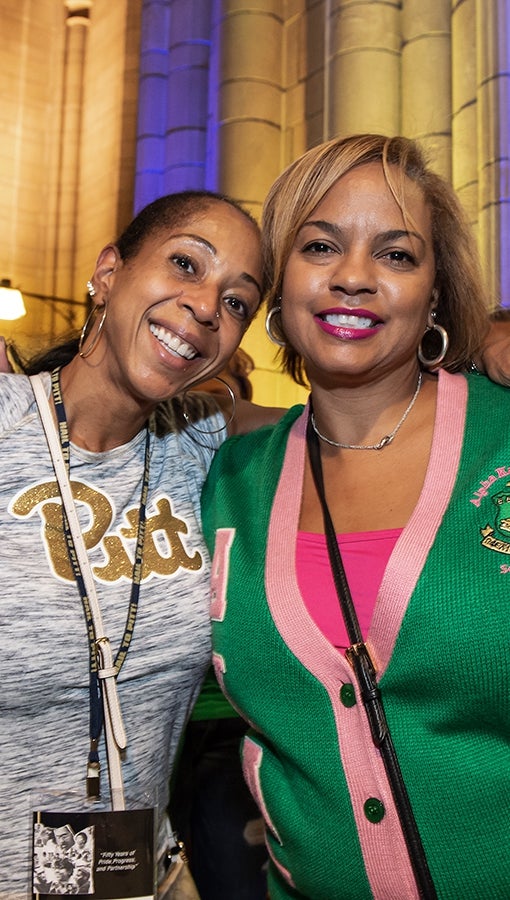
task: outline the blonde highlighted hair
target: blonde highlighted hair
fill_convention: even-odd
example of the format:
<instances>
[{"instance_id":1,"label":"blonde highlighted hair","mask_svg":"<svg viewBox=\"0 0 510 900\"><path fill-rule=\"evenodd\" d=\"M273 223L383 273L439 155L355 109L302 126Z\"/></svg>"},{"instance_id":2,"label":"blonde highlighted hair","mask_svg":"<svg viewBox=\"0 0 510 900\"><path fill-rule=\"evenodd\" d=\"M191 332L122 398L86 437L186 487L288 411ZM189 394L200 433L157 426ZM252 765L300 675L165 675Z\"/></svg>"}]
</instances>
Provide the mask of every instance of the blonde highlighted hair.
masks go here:
<instances>
[{"instance_id":1,"label":"blonde highlighted hair","mask_svg":"<svg viewBox=\"0 0 510 900\"><path fill-rule=\"evenodd\" d=\"M406 210L406 181L410 180L421 188L426 203L431 210L433 250L436 264L437 322L447 330L451 342L443 366L451 372L464 368L476 353L488 327L489 303L483 281L476 242L465 213L451 185L429 168L423 152L415 141L402 137L388 137L376 134L361 134L332 140L311 149L289 166L274 182L265 201L262 217L262 237L266 280L272 285L267 298L268 310L279 306L285 268L298 232L331 187L346 173L366 163L381 162L388 185L406 221L410 220ZM303 360L289 344L282 329L280 316L273 315L271 327L274 334L287 342L282 352L284 370L300 384L306 384Z\"/></svg>"}]
</instances>

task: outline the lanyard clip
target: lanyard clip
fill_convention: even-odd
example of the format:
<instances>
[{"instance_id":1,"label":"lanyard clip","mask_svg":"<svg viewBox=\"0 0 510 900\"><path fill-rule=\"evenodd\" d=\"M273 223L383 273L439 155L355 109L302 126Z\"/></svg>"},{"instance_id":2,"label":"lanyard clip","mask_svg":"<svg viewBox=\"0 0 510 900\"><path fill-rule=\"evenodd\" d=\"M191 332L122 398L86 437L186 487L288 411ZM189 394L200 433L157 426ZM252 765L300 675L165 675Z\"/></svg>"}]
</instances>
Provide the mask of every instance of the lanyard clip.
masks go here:
<instances>
[{"instance_id":1,"label":"lanyard clip","mask_svg":"<svg viewBox=\"0 0 510 900\"><path fill-rule=\"evenodd\" d=\"M100 765L98 753L98 740L95 738L91 738L89 756L87 766L87 774L86 781L87 795L88 799L95 800L100 799Z\"/></svg>"},{"instance_id":2,"label":"lanyard clip","mask_svg":"<svg viewBox=\"0 0 510 900\"><path fill-rule=\"evenodd\" d=\"M376 671L365 643L360 642L350 646L346 651L346 657L356 677L362 700L366 710L373 741L376 747L380 747L389 732L382 703L381 695L376 678Z\"/></svg>"},{"instance_id":3,"label":"lanyard clip","mask_svg":"<svg viewBox=\"0 0 510 900\"><path fill-rule=\"evenodd\" d=\"M86 780L87 794L88 799L100 799L100 766L99 762L91 762L89 761L87 765L87 776Z\"/></svg>"}]
</instances>

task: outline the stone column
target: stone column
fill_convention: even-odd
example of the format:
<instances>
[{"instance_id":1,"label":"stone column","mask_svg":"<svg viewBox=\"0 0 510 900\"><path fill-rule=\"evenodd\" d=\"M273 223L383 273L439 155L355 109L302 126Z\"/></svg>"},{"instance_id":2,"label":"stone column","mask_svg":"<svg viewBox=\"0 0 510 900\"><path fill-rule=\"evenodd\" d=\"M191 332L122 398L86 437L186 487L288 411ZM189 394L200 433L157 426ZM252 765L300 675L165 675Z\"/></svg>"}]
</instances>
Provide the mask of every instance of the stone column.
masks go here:
<instances>
[{"instance_id":1,"label":"stone column","mask_svg":"<svg viewBox=\"0 0 510 900\"><path fill-rule=\"evenodd\" d=\"M432 162L437 171L445 177L451 178L451 63L450 40L450 0L405 0L402 7L402 115L401 130L404 135L418 139L428 151Z\"/></svg>"},{"instance_id":2,"label":"stone column","mask_svg":"<svg viewBox=\"0 0 510 900\"><path fill-rule=\"evenodd\" d=\"M206 179L207 133L211 39L211 0L145 0L143 7L137 154L137 168L135 206L137 210L160 195L182 190L204 188Z\"/></svg>"},{"instance_id":3,"label":"stone column","mask_svg":"<svg viewBox=\"0 0 510 900\"><path fill-rule=\"evenodd\" d=\"M465 0L452 10L451 26L452 44L452 183L475 229L478 221L478 177L477 154L477 110L476 21L476 0Z\"/></svg>"},{"instance_id":4,"label":"stone column","mask_svg":"<svg viewBox=\"0 0 510 900\"><path fill-rule=\"evenodd\" d=\"M401 46L400 23L400 3L396 0L373 0L368 4L363 0L332 0L328 5L330 11L331 55L329 76L329 136L346 135L357 132L369 131L396 134L400 129L400 54Z\"/></svg>"},{"instance_id":5,"label":"stone column","mask_svg":"<svg viewBox=\"0 0 510 900\"><path fill-rule=\"evenodd\" d=\"M268 188L280 170L281 105L282 101L281 56L283 21L278 12L281 4L272 0L259 0L255 3L244 0L223 0L216 4L213 22L213 40L219 48L219 58L216 73L217 85L212 84L213 95L217 88L217 103L216 112L218 156L217 160L218 184L221 189L248 204L254 213L258 213Z\"/></svg>"},{"instance_id":6,"label":"stone column","mask_svg":"<svg viewBox=\"0 0 510 900\"><path fill-rule=\"evenodd\" d=\"M170 23L170 61L168 81L168 102L164 168L165 172L165 192L205 187L205 177L211 31L211 0L173 0Z\"/></svg>"},{"instance_id":7,"label":"stone column","mask_svg":"<svg viewBox=\"0 0 510 900\"><path fill-rule=\"evenodd\" d=\"M269 186L283 168L281 133L282 111L282 61L283 23L282 4L273 0L218 0L214 7L212 37L218 51L211 77L211 96L217 98L211 109L211 121L217 136L215 157L210 162L215 171L218 188L242 202L258 217ZM264 330L264 316L260 315L250 328L242 345L255 360L256 370L251 377L257 397L266 397L265 403L279 404L282 379L276 372L274 347L269 343Z\"/></svg>"},{"instance_id":8,"label":"stone column","mask_svg":"<svg viewBox=\"0 0 510 900\"><path fill-rule=\"evenodd\" d=\"M85 54L89 27L89 14L93 0L63 0L66 11L66 30L64 60L64 72L58 174L55 249L53 295L63 297L73 297L74 268L79 201L79 188L80 174ZM53 320L50 326L50 331L61 329L61 318L52 312Z\"/></svg>"},{"instance_id":9,"label":"stone column","mask_svg":"<svg viewBox=\"0 0 510 900\"><path fill-rule=\"evenodd\" d=\"M134 207L136 213L148 203L164 194L165 137L168 102L168 90L169 56L168 52L171 0L144 0L142 10L142 31L141 36L136 166Z\"/></svg>"}]
</instances>

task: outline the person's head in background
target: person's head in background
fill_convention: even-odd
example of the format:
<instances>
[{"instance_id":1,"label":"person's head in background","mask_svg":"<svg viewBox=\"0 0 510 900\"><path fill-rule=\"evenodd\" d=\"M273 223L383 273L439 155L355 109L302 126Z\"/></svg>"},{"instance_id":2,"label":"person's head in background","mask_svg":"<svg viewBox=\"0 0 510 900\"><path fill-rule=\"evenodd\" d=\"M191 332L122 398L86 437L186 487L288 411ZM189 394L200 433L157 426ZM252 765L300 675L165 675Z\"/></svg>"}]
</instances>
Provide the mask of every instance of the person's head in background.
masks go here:
<instances>
[{"instance_id":1,"label":"person's head in background","mask_svg":"<svg viewBox=\"0 0 510 900\"><path fill-rule=\"evenodd\" d=\"M53 872L55 884L59 886L67 886L69 881L73 875L75 870L75 867L73 863L70 859L64 857L55 859L53 863Z\"/></svg>"},{"instance_id":2,"label":"person's head in background","mask_svg":"<svg viewBox=\"0 0 510 900\"><path fill-rule=\"evenodd\" d=\"M265 272L271 283L268 298L268 310L276 310L272 317L271 328L273 335L283 342L283 367L298 383L305 384L303 359L286 338L284 326L285 318L293 315L292 301L283 288L287 265L300 231L324 199L343 177L365 165L377 163L384 174L385 190L390 192L401 213L404 226L412 233L413 223L407 207L417 188L430 217L435 274L432 290L437 321L449 334L450 344L443 366L451 371L462 369L475 354L486 332L489 304L482 281L477 248L467 218L453 189L446 181L430 169L418 144L408 138L364 134L332 140L310 150L288 167L271 187L263 209L262 232Z\"/></svg>"},{"instance_id":3,"label":"person's head in background","mask_svg":"<svg viewBox=\"0 0 510 900\"><path fill-rule=\"evenodd\" d=\"M238 348L231 358L227 366L218 373L218 376L196 386L196 390L219 396L225 396L226 389L222 382L222 380L229 385L238 399L251 400L253 395L253 388L251 383L249 377L255 366L254 361L244 349Z\"/></svg>"},{"instance_id":4,"label":"person's head in background","mask_svg":"<svg viewBox=\"0 0 510 900\"><path fill-rule=\"evenodd\" d=\"M57 844L60 850L69 850L74 844L74 834L72 830L69 826L65 826L55 829L54 833Z\"/></svg>"},{"instance_id":5,"label":"person's head in background","mask_svg":"<svg viewBox=\"0 0 510 900\"><path fill-rule=\"evenodd\" d=\"M78 849L81 850L86 846L87 842L87 835L83 832L78 832L75 837L75 844Z\"/></svg>"}]
</instances>

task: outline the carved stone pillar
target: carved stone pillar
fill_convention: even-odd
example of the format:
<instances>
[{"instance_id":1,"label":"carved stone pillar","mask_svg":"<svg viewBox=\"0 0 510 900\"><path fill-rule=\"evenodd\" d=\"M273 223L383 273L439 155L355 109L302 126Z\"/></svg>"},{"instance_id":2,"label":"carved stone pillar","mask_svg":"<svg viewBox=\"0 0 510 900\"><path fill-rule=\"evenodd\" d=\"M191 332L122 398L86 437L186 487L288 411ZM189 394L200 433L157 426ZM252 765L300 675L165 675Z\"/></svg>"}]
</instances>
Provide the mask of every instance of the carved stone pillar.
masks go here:
<instances>
[{"instance_id":1,"label":"carved stone pillar","mask_svg":"<svg viewBox=\"0 0 510 900\"><path fill-rule=\"evenodd\" d=\"M402 117L401 130L404 135L418 139L428 150L436 170L445 177L451 178L451 95L450 0L430 0L426 3L421 0L405 0L402 7Z\"/></svg>"},{"instance_id":2,"label":"carved stone pillar","mask_svg":"<svg viewBox=\"0 0 510 900\"><path fill-rule=\"evenodd\" d=\"M213 21L213 40L219 49L217 68L217 105L217 150L218 184L220 189L249 205L257 215L268 188L280 170L280 147L282 91L281 76L281 53L283 22L278 10L282 4L271 0L261 0L256 4L243 0L224 0L215 4L215 15Z\"/></svg>"},{"instance_id":3,"label":"carved stone pillar","mask_svg":"<svg viewBox=\"0 0 510 900\"><path fill-rule=\"evenodd\" d=\"M143 7L143 22L140 58L140 83L137 146L137 164L135 202L136 211L160 195L186 189L200 189L206 185L207 136L211 42L211 0L145 0Z\"/></svg>"},{"instance_id":4,"label":"carved stone pillar","mask_svg":"<svg viewBox=\"0 0 510 900\"><path fill-rule=\"evenodd\" d=\"M476 18L475 0L465 0L452 11L451 27L452 41L452 183L458 194L473 226L477 227L478 217L477 121L476 99L477 87L476 42L475 38Z\"/></svg>"},{"instance_id":5,"label":"carved stone pillar","mask_svg":"<svg viewBox=\"0 0 510 900\"><path fill-rule=\"evenodd\" d=\"M66 22L59 162L58 173L54 271L55 275L53 294L63 297L73 297L74 268L78 221L84 81L86 47L89 28L89 15L93 0L63 0L66 11Z\"/></svg>"},{"instance_id":6,"label":"carved stone pillar","mask_svg":"<svg viewBox=\"0 0 510 900\"><path fill-rule=\"evenodd\" d=\"M328 129L330 136L369 131L396 134L400 129L400 3L396 0L373 0L368 4L362 0L333 0L329 3L331 20L329 91L330 112Z\"/></svg>"},{"instance_id":7,"label":"carved stone pillar","mask_svg":"<svg viewBox=\"0 0 510 900\"><path fill-rule=\"evenodd\" d=\"M211 110L217 132L216 157L212 162L216 169L219 189L241 201L258 217L268 188L283 167L281 154L282 100L282 65L281 52L283 37L282 3L271 0L259 0L255 3L244 0L222 0L216 3L213 24L213 42L217 51L212 80L212 92L217 98L217 106ZM281 401L281 389L286 380L276 373L275 353L265 334L262 314L252 324L243 342L245 348L256 361L256 369L251 377L256 396L270 398L265 401L277 404Z\"/></svg>"}]
</instances>

